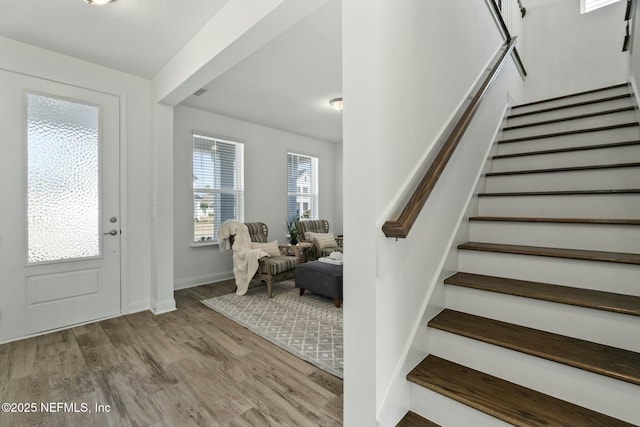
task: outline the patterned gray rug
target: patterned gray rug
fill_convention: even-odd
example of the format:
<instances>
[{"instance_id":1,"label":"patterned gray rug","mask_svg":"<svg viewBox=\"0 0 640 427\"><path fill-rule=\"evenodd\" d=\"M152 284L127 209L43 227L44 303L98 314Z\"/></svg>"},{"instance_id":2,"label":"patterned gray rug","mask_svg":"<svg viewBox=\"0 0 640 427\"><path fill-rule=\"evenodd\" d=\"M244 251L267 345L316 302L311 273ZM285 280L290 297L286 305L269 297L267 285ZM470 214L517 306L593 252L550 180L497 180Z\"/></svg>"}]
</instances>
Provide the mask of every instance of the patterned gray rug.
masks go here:
<instances>
[{"instance_id":1,"label":"patterned gray rug","mask_svg":"<svg viewBox=\"0 0 640 427\"><path fill-rule=\"evenodd\" d=\"M273 284L273 298L269 299L266 294L266 286L257 286L249 289L246 295L240 297L234 293L201 301L205 305L300 358L339 378L343 378L343 315L342 308L336 308L332 299L307 292L301 297L292 280Z\"/></svg>"}]
</instances>

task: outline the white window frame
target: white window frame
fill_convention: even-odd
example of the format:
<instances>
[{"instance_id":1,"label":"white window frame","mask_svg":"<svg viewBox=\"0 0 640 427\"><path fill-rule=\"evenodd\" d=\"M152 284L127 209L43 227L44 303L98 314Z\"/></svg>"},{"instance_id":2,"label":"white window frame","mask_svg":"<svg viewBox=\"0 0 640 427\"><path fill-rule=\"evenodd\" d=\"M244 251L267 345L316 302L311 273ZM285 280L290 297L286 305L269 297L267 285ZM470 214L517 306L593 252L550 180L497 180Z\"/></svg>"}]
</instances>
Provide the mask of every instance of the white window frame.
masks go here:
<instances>
[{"instance_id":1,"label":"white window frame","mask_svg":"<svg viewBox=\"0 0 640 427\"><path fill-rule=\"evenodd\" d=\"M287 154L287 219L290 221L301 219L318 219L319 205L319 188L318 169L319 158L314 156L288 151ZM308 184L299 182L299 178L297 178L295 184L292 180L292 160L297 157L310 160L311 167L307 179L309 180ZM298 207L295 213L291 212L290 201L290 197L296 197L296 203ZM310 215L306 216L301 207L307 200L310 205L308 210Z\"/></svg>"},{"instance_id":2,"label":"white window frame","mask_svg":"<svg viewBox=\"0 0 640 427\"><path fill-rule=\"evenodd\" d=\"M581 14L587 13L598 9L605 6L606 6L617 2L621 0L580 0L580 8Z\"/></svg>"},{"instance_id":3,"label":"white window frame","mask_svg":"<svg viewBox=\"0 0 640 427\"><path fill-rule=\"evenodd\" d=\"M192 173L193 185L192 208L193 216L192 241L195 246L217 244L217 232L221 224L228 219L244 222L244 144L241 142L209 136L200 132L194 132L192 136ZM209 195L213 201L221 195L234 195L233 218L224 216L223 207L218 205L215 211L210 212L208 207L202 210L202 198L197 197L203 194ZM235 147L233 158L212 158L210 162L205 162L203 157L197 158L198 153L202 156L204 148L209 145L216 146L221 145ZM221 176L223 169L233 168L233 177L227 176L224 178L233 180L232 185L225 185ZM198 180L197 173L201 173L205 176L209 174L209 183L205 185L198 185L198 181L203 182L208 179ZM211 216L211 235L203 236L202 230L208 227L207 220ZM216 159L219 163L216 170ZM215 151L212 147L208 151Z\"/></svg>"}]
</instances>

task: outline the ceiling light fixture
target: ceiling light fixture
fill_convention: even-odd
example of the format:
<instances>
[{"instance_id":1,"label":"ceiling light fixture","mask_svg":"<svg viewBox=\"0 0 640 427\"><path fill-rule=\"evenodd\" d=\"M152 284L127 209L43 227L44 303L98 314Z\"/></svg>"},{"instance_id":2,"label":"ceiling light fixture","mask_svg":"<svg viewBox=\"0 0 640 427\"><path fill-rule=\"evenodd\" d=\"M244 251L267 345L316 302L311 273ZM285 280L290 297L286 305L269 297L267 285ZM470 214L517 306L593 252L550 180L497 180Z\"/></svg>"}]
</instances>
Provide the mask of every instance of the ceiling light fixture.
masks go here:
<instances>
[{"instance_id":1,"label":"ceiling light fixture","mask_svg":"<svg viewBox=\"0 0 640 427\"><path fill-rule=\"evenodd\" d=\"M329 101L329 104L335 109L341 112L343 111L343 98L339 97L340 98L335 98Z\"/></svg>"},{"instance_id":2,"label":"ceiling light fixture","mask_svg":"<svg viewBox=\"0 0 640 427\"><path fill-rule=\"evenodd\" d=\"M91 5L105 5L111 2L116 1L114 0L83 0L87 3Z\"/></svg>"}]
</instances>

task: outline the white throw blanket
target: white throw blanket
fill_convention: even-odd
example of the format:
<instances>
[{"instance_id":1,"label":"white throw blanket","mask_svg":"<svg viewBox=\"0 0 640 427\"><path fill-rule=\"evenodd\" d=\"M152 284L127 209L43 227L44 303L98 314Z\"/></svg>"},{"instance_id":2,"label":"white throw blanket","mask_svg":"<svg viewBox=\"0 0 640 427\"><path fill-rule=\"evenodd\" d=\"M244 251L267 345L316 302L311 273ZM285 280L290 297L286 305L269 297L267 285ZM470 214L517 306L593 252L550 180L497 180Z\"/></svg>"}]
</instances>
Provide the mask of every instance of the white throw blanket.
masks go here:
<instances>
[{"instance_id":1,"label":"white throw blanket","mask_svg":"<svg viewBox=\"0 0 640 427\"><path fill-rule=\"evenodd\" d=\"M232 248L233 252L233 260L234 266L233 270L237 288L236 295L242 295L246 294L251 279L257 271L259 264L259 259L269 254L260 249L251 249L251 242L247 226L243 223L236 221L228 220L221 225L218 234L218 242L222 250L229 247L229 236L235 235Z\"/></svg>"}]
</instances>

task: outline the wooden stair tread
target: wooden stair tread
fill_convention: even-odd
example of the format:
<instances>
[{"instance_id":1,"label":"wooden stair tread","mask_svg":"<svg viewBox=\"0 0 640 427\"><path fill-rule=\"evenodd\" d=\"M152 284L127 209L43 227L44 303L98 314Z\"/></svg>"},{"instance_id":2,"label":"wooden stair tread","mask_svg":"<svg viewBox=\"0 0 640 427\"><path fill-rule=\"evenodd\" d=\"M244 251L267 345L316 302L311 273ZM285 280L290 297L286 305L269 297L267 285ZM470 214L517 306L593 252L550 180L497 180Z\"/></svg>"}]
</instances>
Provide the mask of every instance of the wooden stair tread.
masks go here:
<instances>
[{"instance_id":1,"label":"wooden stair tread","mask_svg":"<svg viewBox=\"0 0 640 427\"><path fill-rule=\"evenodd\" d=\"M566 286L506 278L458 272L444 280L445 284L529 298L601 310L630 315L640 316L640 297Z\"/></svg>"},{"instance_id":2,"label":"wooden stair tread","mask_svg":"<svg viewBox=\"0 0 640 427\"><path fill-rule=\"evenodd\" d=\"M586 224L603 225L640 225L640 219L629 219L607 218L566 218L534 217L514 217L492 216L473 216L468 219L471 221L484 221L507 222L527 222L550 223Z\"/></svg>"},{"instance_id":3,"label":"wooden stair tread","mask_svg":"<svg viewBox=\"0 0 640 427\"><path fill-rule=\"evenodd\" d=\"M625 422L501 379L496 377L446 360L430 354L408 374L407 380L511 424L522 427L573 426L593 427L632 426Z\"/></svg>"},{"instance_id":4,"label":"wooden stair tread","mask_svg":"<svg viewBox=\"0 0 640 427\"><path fill-rule=\"evenodd\" d=\"M579 102L541 109L523 113L510 114L506 119L509 119L549 112L565 109L572 108L601 103L618 100L626 98L631 98L633 95L630 93L624 94L606 97L593 100Z\"/></svg>"},{"instance_id":5,"label":"wooden stair tread","mask_svg":"<svg viewBox=\"0 0 640 427\"><path fill-rule=\"evenodd\" d=\"M458 249L494 252L515 254L561 258L592 261L640 265L640 254L588 250L545 247L493 243L480 242L470 242L458 245Z\"/></svg>"},{"instance_id":6,"label":"wooden stair tread","mask_svg":"<svg viewBox=\"0 0 640 427\"><path fill-rule=\"evenodd\" d=\"M396 427L440 427L440 425L433 422L411 411L409 411L396 425Z\"/></svg>"},{"instance_id":7,"label":"wooden stair tread","mask_svg":"<svg viewBox=\"0 0 640 427\"><path fill-rule=\"evenodd\" d=\"M614 114L624 112L633 111L636 109L632 106L627 107L623 107L609 110L605 110L596 112L578 115L560 118L541 121L511 126L504 127L503 130L506 131L520 129L537 126L541 126L551 124L559 123L569 121L578 120L605 115Z\"/></svg>"},{"instance_id":8,"label":"wooden stair tread","mask_svg":"<svg viewBox=\"0 0 640 427\"><path fill-rule=\"evenodd\" d=\"M427 323L430 327L545 359L631 383L640 385L640 353L539 330L483 317L451 310L445 309Z\"/></svg>"},{"instance_id":9,"label":"wooden stair tread","mask_svg":"<svg viewBox=\"0 0 640 427\"><path fill-rule=\"evenodd\" d=\"M500 192L478 193L478 197L498 197L521 196L555 196L578 195L603 195L626 194L635 194L640 193L640 189L602 189L600 190L572 190L550 191L538 191L516 192Z\"/></svg>"},{"instance_id":10,"label":"wooden stair tread","mask_svg":"<svg viewBox=\"0 0 640 427\"><path fill-rule=\"evenodd\" d=\"M553 154L580 151L615 148L636 145L640 145L640 141L635 140L633 141L628 141L613 143L609 143L593 145L582 146L554 149L534 151L497 155L493 156L492 159L500 159L517 157Z\"/></svg>"},{"instance_id":11,"label":"wooden stair tread","mask_svg":"<svg viewBox=\"0 0 640 427\"><path fill-rule=\"evenodd\" d=\"M547 138L556 137L560 137L588 133L599 132L632 127L636 127L640 125L638 122L630 122L626 123L589 128L566 131L535 135L523 137L504 139L498 141L498 144L513 143Z\"/></svg>"},{"instance_id":12,"label":"wooden stair tread","mask_svg":"<svg viewBox=\"0 0 640 427\"><path fill-rule=\"evenodd\" d=\"M565 172L596 170L606 169L629 168L640 167L640 163L619 163L617 164L612 164L590 165L567 167L563 167L540 169L521 170L497 172L491 172L486 174L487 177L494 176L519 175L526 174L546 173Z\"/></svg>"},{"instance_id":13,"label":"wooden stair tread","mask_svg":"<svg viewBox=\"0 0 640 427\"><path fill-rule=\"evenodd\" d=\"M595 93L619 88L624 87L628 87L628 83L622 83L614 85L578 92L565 95L549 98L539 100L513 106L512 108L519 108L528 106L535 105L542 103L555 101L583 95Z\"/></svg>"}]
</instances>

